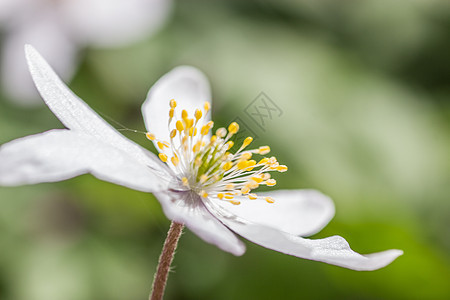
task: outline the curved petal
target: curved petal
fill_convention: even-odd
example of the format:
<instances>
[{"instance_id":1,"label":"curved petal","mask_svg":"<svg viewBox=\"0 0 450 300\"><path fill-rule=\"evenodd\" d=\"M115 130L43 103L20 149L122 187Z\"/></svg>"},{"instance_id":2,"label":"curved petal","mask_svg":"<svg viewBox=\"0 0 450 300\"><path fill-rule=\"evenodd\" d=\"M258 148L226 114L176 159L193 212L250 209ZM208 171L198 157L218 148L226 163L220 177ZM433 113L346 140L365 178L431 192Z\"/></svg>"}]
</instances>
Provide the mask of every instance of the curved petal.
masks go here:
<instances>
[{"instance_id":1,"label":"curved petal","mask_svg":"<svg viewBox=\"0 0 450 300\"><path fill-rule=\"evenodd\" d=\"M79 41L91 45L100 47L121 46L142 39L151 34L161 27L166 20L171 10L172 1L166 0L67 0L61 2L61 8L66 20L67 25L71 27L72 32Z\"/></svg>"},{"instance_id":2,"label":"curved petal","mask_svg":"<svg viewBox=\"0 0 450 300\"><path fill-rule=\"evenodd\" d=\"M254 223L271 227L294 235L305 236L311 235L318 232L331 220L334 215L335 210L334 205L331 199L318 191L314 190L279 190L265 193L258 193L258 196L264 197L268 196L274 198L275 203L269 205L266 201L243 199L240 205L235 205L222 201L216 202L224 209L239 217Z\"/></svg>"},{"instance_id":3,"label":"curved petal","mask_svg":"<svg viewBox=\"0 0 450 300\"><path fill-rule=\"evenodd\" d=\"M24 184L31 184L43 182L52 182L65 180L86 173L90 173L100 179L141 191L150 192L167 189L168 184L167 180L163 181L159 175L120 149L113 147L85 134L68 130L53 130L46 132L26 137L9 142L0 147L0 185L13 186Z\"/></svg>"},{"instance_id":4,"label":"curved petal","mask_svg":"<svg viewBox=\"0 0 450 300\"><path fill-rule=\"evenodd\" d=\"M202 109L205 102L207 101L211 102L211 95L209 83L204 74L194 67L186 66L181 66L172 70L159 79L153 86L148 93L147 98L142 107L142 111L147 130L155 135L159 140L169 141L168 116L170 108L169 103L171 99L175 99L178 104L175 111L177 119L181 119L181 112L184 108L188 112L189 116L193 116L195 109ZM207 116L202 118L206 122L210 120L210 111ZM173 140L177 142L178 138Z\"/></svg>"},{"instance_id":5,"label":"curved petal","mask_svg":"<svg viewBox=\"0 0 450 300\"><path fill-rule=\"evenodd\" d=\"M84 133L125 152L140 162L163 174L163 176L171 176L169 168L158 160L155 155L139 146L126 138L106 122L68 88L54 72L48 64L32 46L28 45L25 48L28 64L34 81L45 102L52 111L67 128Z\"/></svg>"},{"instance_id":6,"label":"curved petal","mask_svg":"<svg viewBox=\"0 0 450 300\"><path fill-rule=\"evenodd\" d=\"M176 222L184 224L192 231L206 242L213 244L223 250L238 256L242 255L245 251L245 245L236 236L236 235L214 217L203 205L198 195L188 192L181 192L171 191L173 192L154 193L161 204L165 214L170 219Z\"/></svg>"},{"instance_id":7,"label":"curved petal","mask_svg":"<svg viewBox=\"0 0 450 300\"><path fill-rule=\"evenodd\" d=\"M54 12L43 10L24 18L25 22L17 22L16 26L11 26L10 32L5 37L1 60L2 84L6 93L15 101L22 104L40 104L42 103L30 76L22 50L25 43L33 43L37 47L48 57L50 62L64 79L70 79L74 72L77 60L77 48L73 41L68 38L64 29L59 22L58 17Z\"/></svg>"},{"instance_id":8,"label":"curved petal","mask_svg":"<svg viewBox=\"0 0 450 300\"><path fill-rule=\"evenodd\" d=\"M279 230L271 227L257 224L230 214L209 201L207 204L209 211L218 218L224 224L236 233L249 240L266 248L305 259L315 260L355 270L364 271L375 270L384 267L389 264L399 256L404 253L400 250L391 250L365 255L358 254L352 250L346 240L339 236L334 236L322 239L315 240L302 238Z\"/></svg>"}]
</instances>

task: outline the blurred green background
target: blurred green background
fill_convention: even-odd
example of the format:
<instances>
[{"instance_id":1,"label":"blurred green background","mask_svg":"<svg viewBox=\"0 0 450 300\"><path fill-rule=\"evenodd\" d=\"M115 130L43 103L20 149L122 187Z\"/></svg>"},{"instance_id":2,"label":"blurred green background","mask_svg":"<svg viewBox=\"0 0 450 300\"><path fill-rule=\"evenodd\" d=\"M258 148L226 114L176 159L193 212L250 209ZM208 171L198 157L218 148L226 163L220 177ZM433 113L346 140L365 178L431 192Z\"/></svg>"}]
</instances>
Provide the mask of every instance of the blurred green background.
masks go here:
<instances>
[{"instance_id":1,"label":"blurred green background","mask_svg":"<svg viewBox=\"0 0 450 300\"><path fill-rule=\"evenodd\" d=\"M204 242L187 230L181 240L167 288L166 299L450 299L450 17L450 2L434 0L392 1L382 0L360 1L237 1L178 1L166 26L155 35L129 47L112 50L86 49L71 88L97 111L130 128L144 130L140 107L150 86L162 75L179 64L191 64L203 70L211 81L213 93L213 117L217 125L224 126L238 117L258 136L256 144L269 144L279 160L289 166L289 172L277 176L278 188L315 188L331 196L336 203L336 217L315 239L337 234L345 237L356 252L367 253L393 248L403 249L405 254L386 268L373 272L358 272L280 254L249 243L245 256L236 257ZM169 223L153 196L103 182L86 175L65 182L15 188L0 188L0 300L146 299ZM31 134L62 126L46 106L24 109L2 95L0 99L0 143ZM246 107L263 91L284 112L260 128L245 112ZM149 148L154 149L142 135L124 131L126 136Z\"/></svg>"}]
</instances>

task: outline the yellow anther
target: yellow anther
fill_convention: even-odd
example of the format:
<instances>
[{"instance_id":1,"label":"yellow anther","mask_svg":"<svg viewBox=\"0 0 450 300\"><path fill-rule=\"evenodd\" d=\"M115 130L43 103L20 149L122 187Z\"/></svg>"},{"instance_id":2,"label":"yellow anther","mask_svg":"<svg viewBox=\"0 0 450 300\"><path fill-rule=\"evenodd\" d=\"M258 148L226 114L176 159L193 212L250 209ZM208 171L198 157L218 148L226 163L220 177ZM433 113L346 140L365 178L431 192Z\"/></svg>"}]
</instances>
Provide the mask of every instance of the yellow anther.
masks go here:
<instances>
[{"instance_id":1,"label":"yellow anther","mask_svg":"<svg viewBox=\"0 0 450 300\"><path fill-rule=\"evenodd\" d=\"M202 117L202 111L198 109L196 109L194 115L197 121L198 120Z\"/></svg>"},{"instance_id":2,"label":"yellow anther","mask_svg":"<svg viewBox=\"0 0 450 300\"><path fill-rule=\"evenodd\" d=\"M188 112L184 109L183 108L181 116L183 120L184 119L188 118Z\"/></svg>"},{"instance_id":3,"label":"yellow anther","mask_svg":"<svg viewBox=\"0 0 450 300\"><path fill-rule=\"evenodd\" d=\"M175 111L172 107L169 111L169 117L171 120L174 116L174 113Z\"/></svg>"},{"instance_id":4,"label":"yellow anther","mask_svg":"<svg viewBox=\"0 0 450 300\"><path fill-rule=\"evenodd\" d=\"M171 130L170 134L170 138L173 139L176 135L176 131L177 133L176 129L172 129L174 130Z\"/></svg>"},{"instance_id":5,"label":"yellow anther","mask_svg":"<svg viewBox=\"0 0 450 300\"><path fill-rule=\"evenodd\" d=\"M192 127L190 128L189 129L189 136L191 136L191 137L196 135L197 133L197 128L193 127Z\"/></svg>"},{"instance_id":6,"label":"yellow anther","mask_svg":"<svg viewBox=\"0 0 450 300\"><path fill-rule=\"evenodd\" d=\"M201 197L205 198L208 197L208 193L202 190L200 194L201 196Z\"/></svg>"},{"instance_id":7,"label":"yellow anther","mask_svg":"<svg viewBox=\"0 0 450 300\"><path fill-rule=\"evenodd\" d=\"M210 142L213 143L216 141L217 137L216 135L212 135L210 139Z\"/></svg>"},{"instance_id":8,"label":"yellow anther","mask_svg":"<svg viewBox=\"0 0 450 300\"><path fill-rule=\"evenodd\" d=\"M289 168L285 165L279 165L276 169L278 170L276 171L282 172L286 172L288 169Z\"/></svg>"},{"instance_id":9,"label":"yellow anther","mask_svg":"<svg viewBox=\"0 0 450 300\"><path fill-rule=\"evenodd\" d=\"M250 180L253 180L258 183L261 183L263 180L264 179L259 176L254 176L250 178L252 179Z\"/></svg>"},{"instance_id":10,"label":"yellow anther","mask_svg":"<svg viewBox=\"0 0 450 300\"><path fill-rule=\"evenodd\" d=\"M251 189L246 185L247 186L242 187L240 191L243 193L241 194L245 194L249 193Z\"/></svg>"},{"instance_id":11,"label":"yellow anther","mask_svg":"<svg viewBox=\"0 0 450 300\"><path fill-rule=\"evenodd\" d=\"M164 148L165 147L167 147L167 148L171 145L166 142L163 142L159 141L158 140L157 145L162 151Z\"/></svg>"},{"instance_id":12,"label":"yellow anther","mask_svg":"<svg viewBox=\"0 0 450 300\"><path fill-rule=\"evenodd\" d=\"M217 197L222 200L224 198L224 194L223 193L219 193L218 192Z\"/></svg>"},{"instance_id":13,"label":"yellow anther","mask_svg":"<svg viewBox=\"0 0 450 300\"><path fill-rule=\"evenodd\" d=\"M234 199L234 196L232 195L225 195L224 198L230 200L230 199Z\"/></svg>"},{"instance_id":14,"label":"yellow anther","mask_svg":"<svg viewBox=\"0 0 450 300\"><path fill-rule=\"evenodd\" d=\"M202 163L202 161L201 157L197 157L194 161L195 166L199 167Z\"/></svg>"},{"instance_id":15,"label":"yellow anther","mask_svg":"<svg viewBox=\"0 0 450 300\"><path fill-rule=\"evenodd\" d=\"M265 158L261 159L258 163L259 164L267 164L269 162L269 158Z\"/></svg>"},{"instance_id":16,"label":"yellow anther","mask_svg":"<svg viewBox=\"0 0 450 300\"><path fill-rule=\"evenodd\" d=\"M270 151L270 147L268 146L261 146L260 148L259 146L258 152L259 154L264 155L268 154Z\"/></svg>"},{"instance_id":17,"label":"yellow anther","mask_svg":"<svg viewBox=\"0 0 450 300\"><path fill-rule=\"evenodd\" d=\"M223 170L228 171L233 166L232 162L229 161L229 162L224 163L222 166Z\"/></svg>"},{"instance_id":18,"label":"yellow anther","mask_svg":"<svg viewBox=\"0 0 450 300\"><path fill-rule=\"evenodd\" d=\"M154 138L156 138L154 134L147 132L146 135L147 139L151 140L152 141L156 139Z\"/></svg>"},{"instance_id":19,"label":"yellow anther","mask_svg":"<svg viewBox=\"0 0 450 300\"><path fill-rule=\"evenodd\" d=\"M173 99L171 99L169 103L170 106L173 110L177 105L177 104L175 100Z\"/></svg>"},{"instance_id":20,"label":"yellow anther","mask_svg":"<svg viewBox=\"0 0 450 300\"><path fill-rule=\"evenodd\" d=\"M241 147L244 148L251 144L253 140L253 138L251 137L247 137L244 141Z\"/></svg>"},{"instance_id":21,"label":"yellow anther","mask_svg":"<svg viewBox=\"0 0 450 300\"><path fill-rule=\"evenodd\" d=\"M163 153L159 153L159 155L158 155L161 160L161 161L166 162L167 162L168 157L167 156L167 155Z\"/></svg>"},{"instance_id":22,"label":"yellow anther","mask_svg":"<svg viewBox=\"0 0 450 300\"><path fill-rule=\"evenodd\" d=\"M248 194L248 198L251 200L256 200L257 199L257 195L253 193L249 193L251 194Z\"/></svg>"},{"instance_id":23,"label":"yellow anther","mask_svg":"<svg viewBox=\"0 0 450 300\"><path fill-rule=\"evenodd\" d=\"M246 168L247 166L247 161L241 161L237 163L236 167L240 170L242 170Z\"/></svg>"},{"instance_id":24,"label":"yellow anther","mask_svg":"<svg viewBox=\"0 0 450 300\"><path fill-rule=\"evenodd\" d=\"M207 113L209 111L211 106L210 103L211 102L205 102L204 105L204 109Z\"/></svg>"},{"instance_id":25,"label":"yellow anther","mask_svg":"<svg viewBox=\"0 0 450 300\"><path fill-rule=\"evenodd\" d=\"M266 202L270 203L274 203L276 201L271 197L266 197L264 198Z\"/></svg>"},{"instance_id":26,"label":"yellow anther","mask_svg":"<svg viewBox=\"0 0 450 300\"><path fill-rule=\"evenodd\" d=\"M276 180L274 179L269 179L265 182L267 186L272 186L276 185Z\"/></svg>"},{"instance_id":27,"label":"yellow anther","mask_svg":"<svg viewBox=\"0 0 450 300\"><path fill-rule=\"evenodd\" d=\"M201 131L201 135L205 136L206 135L209 133L210 127L208 125L204 125L203 127L202 125Z\"/></svg>"},{"instance_id":28,"label":"yellow anther","mask_svg":"<svg viewBox=\"0 0 450 300\"><path fill-rule=\"evenodd\" d=\"M200 149L202 143L200 142L202 141L198 141L193 147L193 152L198 152Z\"/></svg>"},{"instance_id":29,"label":"yellow anther","mask_svg":"<svg viewBox=\"0 0 450 300\"><path fill-rule=\"evenodd\" d=\"M227 190L233 190L235 185L232 183L230 183L226 185L225 188Z\"/></svg>"},{"instance_id":30,"label":"yellow anther","mask_svg":"<svg viewBox=\"0 0 450 300\"><path fill-rule=\"evenodd\" d=\"M225 136L227 132L225 128L222 127L216 130L216 135L221 138L225 137Z\"/></svg>"},{"instance_id":31,"label":"yellow anther","mask_svg":"<svg viewBox=\"0 0 450 300\"><path fill-rule=\"evenodd\" d=\"M247 160L251 159L252 155L252 153L248 152L246 152L242 154L241 157L242 160Z\"/></svg>"},{"instance_id":32,"label":"yellow anther","mask_svg":"<svg viewBox=\"0 0 450 300\"><path fill-rule=\"evenodd\" d=\"M176 123L176 129L181 132L182 130L183 132L184 128L183 124L179 119Z\"/></svg>"},{"instance_id":33,"label":"yellow anther","mask_svg":"<svg viewBox=\"0 0 450 300\"><path fill-rule=\"evenodd\" d=\"M187 130L188 129L193 127L194 123L194 119L189 118L185 118L183 119L186 125Z\"/></svg>"},{"instance_id":34,"label":"yellow anther","mask_svg":"<svg viewBox=\"0 0 450 300\"><path fill-rule=\"evenodd\" d=\"M242 203L239 201L232 200L230 201L229 202L234 205L238 205Z\"/></svg>"},{"instance_id":35,"label":"yellow anther","mask_svg":"<svg viewBox=\"0 0 450 300\"><path fill-rule=\"evenodd\" d=\"M177 166L179 164L179 160L177 156L173 156L171 159L172 164L175 166Z\"/></svg>"},{"instance_id":36,"label":"yellow anther","mask_svg":"<svg viewBox=\"0 0 450 300\"><path fill-rule=\"evenodd\" d=\"M200 182L203 183L207 181L208 180L208 176L204 174L203 173L200 177Z\"/></svg>"},{"instance_id":37,"label":"yellow anther","mask_svg":"<svg viewBox=\"0 0 450 300\"><path fill-rule=\"evenodd\" d=\"M182 184L187 187L189 186L189 182L187 178L185 177L183 177L182 180Z\"/></svg>"},{"instance_id":38,"label":"yellow anther","mask_svg":"<svg viewBox=\"0 0 450 300\"><path fill-rule=\"evenodd\" d=\"M250 171L254 169L253 165L254 166L256 165L256 161L254 160L250 160L248 161L247 162L247 166L246 171Z\"/></svg>"},{"instance_id":39,"label":"yellow anther","mask_svg":"<svg viewBox=\"0 0 450 300\"><path fill-rule=\"evenodd\" d=\"M232 135L237 133L239 129L239 127L238 123L234 122L233 122L229 125L228 130L228 132Z\"/></svg>"},{"instance_id":40,"label":"yellow anther","mask_svg":"<svg viewBox=\"0 0 450 300\"><path fill-rule=\"evenodd\" d=\"M227 150L231 149L234 145L234 142L232 141L230 141L225 144L227 146Z\"/></svg>"},{"instance_id":41,"label":"yellow anther","mask_svg":"<svg viewBox=\"0 0 450 300\"><path fill-rule=\"evenodd\" d=\"M247 186L251 189L255 189L259 187L259 184L255 181L251 180L245 185Z\"/></svg>"},{"instance_id":42,"label":"yellow anther","mask_svg":"<svg viewBox=\"0 0 450 300\"><path fill-rule=\"evenodd\" d=\"M267 180L271 178L271 175L268 173L264 173L262 174L263 178L262 176L263 180Z\"/></svg>"}]
</instances>

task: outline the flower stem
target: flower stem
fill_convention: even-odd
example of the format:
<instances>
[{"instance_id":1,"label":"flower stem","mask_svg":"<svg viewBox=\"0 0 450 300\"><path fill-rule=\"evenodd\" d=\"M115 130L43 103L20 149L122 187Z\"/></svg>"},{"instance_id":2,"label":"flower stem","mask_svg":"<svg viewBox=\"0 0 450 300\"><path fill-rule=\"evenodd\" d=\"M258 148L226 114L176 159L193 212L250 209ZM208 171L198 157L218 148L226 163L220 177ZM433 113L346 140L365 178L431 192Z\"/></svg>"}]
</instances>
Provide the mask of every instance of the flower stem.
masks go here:
<instances>
[{"instance_id":1,"label":"flower stem","mask_svg":"<svg viewBox=\"0 0 450 300\"><path fill-rule=\"evenodd\" d=\"M161 300L163 297L166 284L171 264L173 260L175 251L184 226L183 224L172 222L164 244L162 252L160 256L156 274L155 274L153 283L152 290L149 300Z\"/></svg>"}]
</instances>

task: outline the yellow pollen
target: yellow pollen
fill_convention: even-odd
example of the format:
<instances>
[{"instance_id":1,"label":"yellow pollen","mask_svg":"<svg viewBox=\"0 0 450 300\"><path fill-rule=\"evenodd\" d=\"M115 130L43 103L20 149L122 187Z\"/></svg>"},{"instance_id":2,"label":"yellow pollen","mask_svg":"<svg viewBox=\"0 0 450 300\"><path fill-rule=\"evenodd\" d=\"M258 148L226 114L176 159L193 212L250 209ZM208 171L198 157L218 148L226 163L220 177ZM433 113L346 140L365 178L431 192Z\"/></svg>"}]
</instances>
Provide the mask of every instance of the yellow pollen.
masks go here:
<instances>
[{"instance_id":1,"label":"yellow pollen","mask_svg":"<svg viewBox=\"0 0 450 300\"><path fill-rule=\"evenodd\" d=\"M229 171L227 170L231 169L232 165L232 162L228 162L224 163L222 167L224 169L222 170Z\"/></svg>"},{"instance_id":2,"label":"yellow pollen","mask_svg":"<svg viewBox=\"0 0 450 300\"><path fill-rule=\"evenodd\" d=\"M279 165L276 169L278 170L276 171L282 172L286 172L288 169L289 168L285 165Z\"/></svg>"},{"instance_id":3,"label":"yellow pollen","mask_svg":"<svg viewBox=\"0 0 450 300\"><path fill-rule=\"evenodd\" d=\"M232 183L230 183L226 185L225 188L227 190L233 190L234 188L234 184Z\"/></svg>"},{"instance_id":4,"label":"yellow pollen","mask_svg":"<svg viewBox=\"0 0 450 300\"><path fill-rule=\"evenodd\" d=\"M268 146L262 146L258 149L258 153L262 155L265 155L269 153L270 151L270 147Z\"/></svg>"},{"instance_id":5,"label":"yellow pollen","mask_svg":"<svg viewBox=\"0 0 450 300\"><path fill-rule=\"evenodd\" d=\"M247 186L242 187L240 191L243 193L241 194L246 194L250 192L250 188L246 185Z\"/></svg>"},{"instance_id":6,"label":"yellow pollen","mask_svg":"<svg viewBox=\"0 0 450 300\"><path fill-rule=\"evenodd\" d=\"M210 127L208 125L204 125L203 127L202 125L201 131L201 135L205 136L206 135L209 133Z\"/></svg>"},{"instance_id":7,"label":"yellow pollen","mask_svg":"<svg viewBox=\"0 0 450 300\"><path fill-rule=\"evenodd\" d=\"M274 179L269 179L266 181L266 185L269 186L275 186L276 184L276 180Z\"/></svg>"},{"instance_id":8,"label":"yellow pollen","mask_svg":"<svg viewBox=\"0 0 450 300\"><path fill-rule=\"evenodd\" d=\"M168 157L167 156L167 155L163 153L159 153L159 155L158 155L161 160L161 161L166 162L167 162Z\"/></svg>"},{"instance_id":9,"label":"yellow pollen","mask_svg":"<svg viewBox=\"0 0 450 300\"><path fill-rule=\"evenodd\" d=\"M170 138L173 139L176 135L176 131L177 133L176 129L173 129L170 133Z\"/></svg>"},{"instance_id":10,"label":"yellow pollen","mask_svg":"<svg viewBox=\"0 0 450 300\"><path fill-rule=\"evenodd\" d=\"M263 180L264 179L258 176L254 176L250 178L252 179L250 180L253 180L258 183L261 183Z\"/></svg>"},{"instance_id":11,"label":"yellow pollen","mask_svg":"<svg viewBox=\"0 0 450 300\"><path fill-rule=\"evenodd\" d=\"M198 141L193 147L193 152L198 152L200 149L201 145L201 141Z\"/></svg>"},{"instance_id":12,"label":"yellow pollen","mask_svg":"<svg viewBox=\"0 0 450 300\"><path fill-rule=\"evenodd\" d=\"M154 134L147 132L146 135L147 139L151 140L152 141L156 139L154 138L156 138Z\"/></svg>"},{"instance_id":13,"label":"yellow pollen","mask_svg":"<svg viewBox=\"0 0 450 300\"><path fill-rule=\"evenodd\" d=\"M210 139L210 142L213 143L216 141L217 137L216 135L212 135Z\"/></svg>"},{"instance_id":14,"label":"yellow pollen","mask_svg":"<svg viewBox=\"0 0 450 300\"><path fill-rule=\"evenodd\" d=\"M211 102L205 102L204 105L204 109L207 113L209 111L211 106L210 103Z\"/></svg>"},{"instance_id":15,"label":"yellow pollen","mask_svg":"<svg viewBox=\"0 0 450 300\"><path fill-rule=\"evenodd\" d=\"M188 118L188 112L187 111L183 109L182 112L181 117L182 115L182 119L184 119Z\"/></svg>"},{"instance_id":16,"label":"yellow pollen","mask_svg":"<svg viewBox=\"0 0 450 300\"><path fill-rule=\"evenodd\" d=\"M239 201L232 200L230 201L229 202L234 205L238 205L242 203Z\"/></svg>"},{"instance_id":17,"label":"yellow pollen","mask_svg":"<svg viewBox=\"0 0 450 300\"><path fill-rule=\"evenodd\" d=\"M241 160L248 160L252 157L252 153L248 152L246 152L241 155Z\"/></svg>"},{"instance_id":18,"label":"yellow pollen","mask_svg":"<svg viewBox=\"0 0 450 300\"><path fill-rule=\"evenodd\" d=\"M173 110L177 105L177 104L175 100L173 99L171 99L169 103L170 106Z\"/></svg>"},{"instance_id":19,"label":"yellow pollen","mask_svg":"<svg viewBox=\"0 0 450 300\"><path fill-rule=\"evenodd\" d=\"M251 194L248 194L248 198L251 200L256 200L257 199L257 195L253 193L249 193Z\"/></svg>"},{"instance_id":20,"label":"yellow pollen","mask_svg":"<svg viewBox=\"0 0 450 300\"><path fill-rule=\"evenodd\" d=\"M196 109L195 112L194 117L195 115L196 120L199 120L202 116L202 111L198 109Z\"/></svg>"},{"instance_id":21,"label":"yellow pollen","mask_svg":"<svg viewBox=\"0 0 450 300\"><path fill-rule=\"evenodd\" d=\"M202 161L201 157L197 157L194 162L195 166L199 167L202 163Z\"/></svg>"},{"instance_id":22,"label":"yellow pollen","mask_svg":"<svg viewBox=\"0 0 450 300\"><path fill-rule=\"evenodd\" d=\"M234 142L232 141L230 141L225 144L227 146L227 150L231 149L234 145Z\"/></svg>"},{"instance_id":23,"label":"yellow pollen","mask_svg":"<svg viewBox=\"0 0 450 300\"><path fill-rule=\"evenodd\" d=\"M275 200L271 197L266 197L264 198L266 202L271 203L271 204L275 202Z\"/></svg>"},{"instance_id":24,"label":"yellow pollen","mask_svg":"<svg viewBox=\"0 0 450 300\"><path fill-rule=\"evenodd\" d=\"M249 160L247 163L246 171L250 171L254 169L254 167L252 167L256 165L256 161L254 160Z\"/></svg>"},{"instance_id":25,"label":"yellow pollen","mask_svg":"<svg viewBox=\"0 0 450 300\"><path fill-rule=\"evenodd\" d=\"M187 187L189 186L189 182L187 178L185 177L183 177L182 180L183 185Z\"/></svg>"},{"instance_id":26,"label":"yellow pollen","mask_svg":"<svg viewBox=\"0 0 450 300\"><path fill-rule=\"evenodd\" d=\"M174 111L175 111L172 107L169 111L169 117L171 120L174 116Z\"/></svg>"},{"instance_id":27,"label":"yellow pollen","mask_svg":"<svg viewBox=\"0 0 450 300\"><path fill-rule=\"evenodd\" d=\"M236 167L240 170L244 170L247 166L247 161L241 161L237 163Z\"/></svg>"},{"instance_id":28,"label":"yellow pollen","mask_svg":"<svg viewBox=\"0 0 450 300\"><path fill-rule=\"evenodd\" d=\"M253 138L251 137L247 137L244 141L242 145L242 148L244 148L251 144L253 140Z\"/></svg>"},{"instance_id":29,"label":"yellow pollen","mask_svg":"<svg viewBox=\"0 0 450 300\"><path fill-rule=\"evenodd\" d=\"M251 189L255 189L259 187L259 184L255 181L251 180L245 185L247 186Z\"/></svg>"},{"instance_id":30,"label":"yellow pollen","mask_svg":"<svg viewBox=\"0 0 450 300\"><path fill-rule=\"evenodd\" d=\"M177 156L173 156L171 159L173 165L176 166L179 164L179 160Z\"/></svg>"},{"instance_id":31,"label":"yellow pollen","mask_svg":"<svg viewBox=\"0 0 450 300\"><path fill-rule=\"evenodd\" d=\"M224 198L230 200L230 199L234 199L234 196L232 195L225 195Z\"/></svg>"},{"instance_id":32,"label":"yellow pollen","mask_svg":"<svg viewBox=\"0 0 450 300\"><path fill-rule=\"evenodd\" d=\"M207 175L203 174L200 176L200 182L203 183L207 181L208 177Z\"/></svg>"},{"instance_id":33,"label":"yellow pollen","mask_svg":"<svg viewBox=\"0 0 450 300\"><path fill-rule=\"evenodd\" d=\"M168 148L169 146L167 142L162 142L158 141L157 143L158 147L162 150L163 150L165 146L166 147Z\"/></svg>"},{"instance_id":34,"label":"yellow pollen","mask_svg":"<svg viewBox=\"0 0 450 300\"><path fill-rule=\"evenodd\" d=\"M201 191L200 195L202 195L200 196L204 198L208 197L208 193L204 191Z\"/></svg>"},{"instance_id":35,"label":"yellow pollen","mask_svg":"<svg viewBox=\"0 0 450 300\"><path fill-rule=\"evenodd\" d=\"M267 180L270 179L271 175L268 173L264 173L262 174L263 176L263 180Z\"/></svg>"},{"instance_id":36,"label":"yellow pollen","mask_svg":"<svg viewBox=\"0 0 450 300\"><path fill-rule=\"evenodd\" d=\"M237 133L239 129L239 127L238 123L234 122L233 122L229 125L228 130L228 132L232 135Z\"/></svg>"},{"instance_id":37,"label":"yellow pollen","mask_svg":"<svg viewBox=\"0 0 450 300\"><path fill-rule=\"evenodd\" d=\"M183 132L184 127L181 121L179 119L176 123L176 129L181 132L182 130Z\"/></svg>"},{"instance_id":38,"label":"yellow pollen","mask_svg":"<svg viewBox=\"0 0 450 300\"><path fill-rule=\"evenodd\" d=\"M219 193L218 192L217 197L222 200L224 198L224 194L223 193Z\"/></svg>"},{"instance_id":39,"label":"yellow pollen","mask_svg":"<svg viewBox=\"0 0 450 300\"><path fill-rule=\"evenodd\" d=\"M266 164L270 161L269 160L268 158L264 158L262 159L257 163L260 164Z\"/></svg>"}]
</instances>

